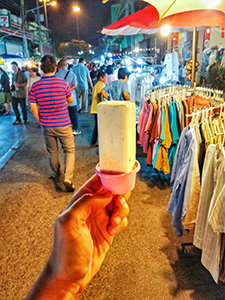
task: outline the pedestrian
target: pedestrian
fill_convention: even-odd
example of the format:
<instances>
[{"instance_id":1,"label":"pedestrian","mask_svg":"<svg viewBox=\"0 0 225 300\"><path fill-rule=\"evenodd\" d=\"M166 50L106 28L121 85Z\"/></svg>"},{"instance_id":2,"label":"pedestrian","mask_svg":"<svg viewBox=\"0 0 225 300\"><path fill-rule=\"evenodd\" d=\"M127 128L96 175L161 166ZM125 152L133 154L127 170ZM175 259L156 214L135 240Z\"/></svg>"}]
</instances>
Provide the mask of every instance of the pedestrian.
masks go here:
<instances>
[{"instance_id":1,"label":"pedestrian","mask_svg":"<svg viewBox=\"0 0 225 300\"><path fill-rule=\"evenodd\" d=\"M95 175L85 183L73 197L65 210L57 219L55 223L54 243L48 260L44 269L35 283L25 300L50 300L63 299L76 300L88 285L92 279L98 272L113 241L114 237L127 227L127 217L129 213L129 207L127 203L130 193L125 195L114 195L104 189L98 176Z\"/></svg>"},{"instance_id":2,"label":"pedestrian","mask_svg":"<svg viewBox=\"0 0 225 300\"><path fill-rule=\"evenodd\" d=\"M108 65L106 71L106 79L105 84L108 85L112 82L116 80L116 78L114 74L114 69L113 65Z\"/></svg>"},{"instance_id":3,"label":"pedestrian","mask_svg":"<svg viewBox=\"0 0 225 300\"><path fill-rule=\"evenodd\" d=\"M78 84L76 89L78 101L78 112L84 112L84 113L88 112L88 85L89 85L91 90L93 89L93 85L92 82L88 68L84 65L86 63L85 62L84 58L80 58L79 61L78 65L76 65L73 69L74 72L77 77Z\"/></svg>"},{"instance_id":4,"label":"pedestrian","mask_svg":"<svg viewBox=\"0 0 225 300\"><path fill-rule=\"evenodd\" d=\"M34 83L41 79L41 77L38 71L38 68L36 67L32 67L29 71L30 75L28 79L27 90L26 96L29 103L29 93L31 88L33 84Z\"/></svg>"},{"instance_id":5,"label":"pedestrian","mask_svg":"<svg viewBox=\"0 0 225 300\"><path fill-rule=\"evenodd\" d=\"M63 79L68 83L72 92L73 98L73 102L69 104L68 109L73 131L73 133L75 136L81 134L81 132L79 129L78 113L77 106L77 99L75 89L77 85L77 79L75 74L70 70L68 70L68 65L66 59L61 59L59 63L58 62L58 67L59 71L56 73L56 77Z\"/></svg>"},{"instance_id":6,"label":"pedestrian","mask_svg":"<svg viewBox=\"0 0 225 300\"><path fill-rule=\"evenodd\" d=\"M12 88L11 86L12 94L11 98L12 102L12 106L16 116L16 120L13 124L13 125L17 125L21 124L21 120L20 115L18 108L19 103L22 110L23 118L25 124L27 123L27 119L26 98L26 93L27 79L23 71L20 70L18 66L17 62L12 62L11 65L12 65L12 69L14 73L12 79Z\"/></svg>"},{"instance_id":7,"label":"pedestrian","mask_svg":"<svg viewBox=\"0 0 225 300\"><path fill-rule=\"evenodd\" d=\"M74 191L73 177L75 158L75 150L74 139L68 109L68 104L73 102L73 97L69 85L66 81L55 76L56 68L56 62L53 56L47 55L41 59L41 69L45 75L41 79L33 84L31 88L30 95L31 110L37 120L41 126L50 160L50 165L53 172L53 178L59 188L62 180L67 191L70 192ZM59 160L58 145L58 141L60 142L64 152L65 162L64 174L63 176Z\"/></svg>"},{"instance_id":8,"label":"pedestrian","mask_svg":"<svg viewBox=\"0 0 225 300\"><path fill-rule=\"evenodd\" d=\"M94 63L92 66L92 72L91 70L90 75L94 86L96 84L98 80L97 79L97 73L98 75L97 67Z\"/></svg>"},{"instance_id":9,"label":"pedestrian","mask_svg":"<svg viewBox=\"0 0 225 300\"><path fill-rule=\"evenodd\" d=\"M0 82L2 89L2 90L4 101L6 111L4 115L10 115L11 113L10 95L10 83L8 74L0 67L0 73L1 77Z\"/></svg>"},{"instance_id":10,"label":"pedestrian","mask_svg":"<svg viewBox=\"0 0 225 300\"><path fill-rule=\"evenodd\" d=\"M106 93L110 96L110 100L120 100L118 101L126 100L130 100L129 90L128 83L129 76L130 74L127 68L120 68L118 72L118 80L112 82L107 86L104 89Z\"/></svg>"},{"instance_id":11,"label":"pedestrian","mask_svg":"<svg viewBox=\"0 0 225 300\"><path fill-rule=\"evenodd\" d=\"M103 97L108 100L108 96L106 92L104 91L106 76L105 72L101 71L99 71L97 77L98 81L95 85L92 92L92 97L91 114L95 115L94 116L95 124L93 131L92 139L91 144L97 146L98 133L98 129L97 110L97 104L101 102Z\"/></svg>"}]
</instances>

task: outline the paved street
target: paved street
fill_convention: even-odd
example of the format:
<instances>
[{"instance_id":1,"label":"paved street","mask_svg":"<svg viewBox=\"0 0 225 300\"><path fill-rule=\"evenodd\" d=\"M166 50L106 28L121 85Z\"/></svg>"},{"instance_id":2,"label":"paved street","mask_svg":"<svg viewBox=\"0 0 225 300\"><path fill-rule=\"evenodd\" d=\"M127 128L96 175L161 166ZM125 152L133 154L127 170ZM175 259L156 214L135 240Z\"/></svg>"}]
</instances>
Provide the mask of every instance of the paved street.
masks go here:
<instances>
[{"instance_id":1,"label":"paved street","mask_svg":"<svg viewBox=\"0 0 225 300\"><path fill-rule=\"evenodd\" d=\"M17 126L13 126L12 124L15 120L15 115L13 114L9 116L0 116L0 134L1 132L0 139L0 169L2 168L15 151L15 149L19 147L23 141L26 135L26 127L25 125Z\"/></svg>"},{"instance_id":2,"label":"paved street","mask_svg":"<svg viewBox=\"0 0 225 300\"><path fill-rule=\"evenodd\" d=\"M121 234L115 238L114 242L99 273L87 289L78 299L83 300L225 300L225 284L215 284L208 272L201 264L199 251L191 247L186 247L185 252L181 252L181 243L191 241L192 233L182 238L175 237L171 225L171 218L166 211L171 189L162 185L160 190L149 178L148 174L149 170L145 165L145 158L139 150L138 158L143 167L138 177L136 187L129 201L130 211L128 228ZM1 230L0 239L0 300L22 300L29 290L45 264L52 246L54 222L71 198L71 194L56 191L53 183L48 177L50 173L47 156L40 130L35 123L13 128L9 119L5 124L2 120L6 117L0 117L0 150L12 147L21 136L25 139L14 155L0 172L0 226ZM91 115L80 115L82 135L75 138L76 148L76 160L75 183L77 189L94 173L94 168L98 160L97 149L89 147L93 122Z\"/></svg>"}]
</instances>

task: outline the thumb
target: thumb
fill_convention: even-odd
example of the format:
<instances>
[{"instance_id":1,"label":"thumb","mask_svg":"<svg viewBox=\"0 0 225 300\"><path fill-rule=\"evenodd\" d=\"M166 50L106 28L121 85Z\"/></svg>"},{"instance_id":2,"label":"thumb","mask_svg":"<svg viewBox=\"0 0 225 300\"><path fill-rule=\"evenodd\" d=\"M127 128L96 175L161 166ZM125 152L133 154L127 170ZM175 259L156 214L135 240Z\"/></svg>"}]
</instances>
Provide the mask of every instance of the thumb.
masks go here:
<instances>
[{"instance_id":1,"label":"thumb","mask_svg":"<svg viewBox=\"0 0 225 300\"><path fill-rule=\"evenodd\" d=\"M105 192L103 193L89 194L85 194L69 208L70 213L72 218L75 217L86 221L91 214L96 212L107 207L109 203L113 200L113 194L109 192Z\"/></svg>"}]
</instances>

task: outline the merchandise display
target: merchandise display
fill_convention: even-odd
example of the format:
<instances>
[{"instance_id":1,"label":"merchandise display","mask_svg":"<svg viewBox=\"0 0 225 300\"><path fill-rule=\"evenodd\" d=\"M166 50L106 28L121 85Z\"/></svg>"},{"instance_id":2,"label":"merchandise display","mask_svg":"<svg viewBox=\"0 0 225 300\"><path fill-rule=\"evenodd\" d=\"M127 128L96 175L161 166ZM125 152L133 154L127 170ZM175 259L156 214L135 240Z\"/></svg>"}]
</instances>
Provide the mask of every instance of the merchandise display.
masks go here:
<instances>
[{"instance_id":1,"label":"merchandise display","mask_svg":"<svg viewBox=\"0 0 225 300\"><path fill-rule=\"evenodd\" d=\"M189 118L186 118L186 114L189 113L193 105L193 99L191 96L191 92L188 87L178 86L172 86L163 89L161 88L157 88L147 97L145 97L145 101L139 117L139 137L138 144L142 145L144 153L147 153L147 164L153 166L155 169L160 170L167 175L171 173L171 167L172 169L175 154L180 135L185 126L187 126L189 122Z\"/></svg>"},{"instance_id":2,"label":"merchandise display","mask_svg":"<svg viewBox=\"0 0 225 300\"><path fill-rule=\"evenodd\" d=\"M193 244L198 248L202 250L201 262L211 274L215 281L224 281L225 276L223 263L225 254L224 243L225 222L224 213L224 197L225 167L224 163L225 159L224 145L225 119L225 105L224 103L205 109L199 110L191 114L192 119L188 126L182 132L178 145L171 177L172 194L168 206L168 211L173 217L172 224L175 228L175 234L179 236L184 234L185 230L194 230L194 237Z\"/></svg>"}]
</instances>

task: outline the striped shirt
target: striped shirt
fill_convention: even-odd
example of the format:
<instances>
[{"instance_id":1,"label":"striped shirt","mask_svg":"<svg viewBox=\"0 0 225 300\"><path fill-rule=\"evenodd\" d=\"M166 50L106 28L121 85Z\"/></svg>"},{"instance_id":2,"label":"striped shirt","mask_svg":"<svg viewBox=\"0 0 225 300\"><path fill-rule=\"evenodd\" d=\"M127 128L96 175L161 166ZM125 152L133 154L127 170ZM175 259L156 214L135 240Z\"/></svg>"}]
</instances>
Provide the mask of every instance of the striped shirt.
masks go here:
<instances>
[{"instance_id":1,"label":"striped shirt","mask_svg":"<svg viewBox=\"0 0 225 300\"><path fill-rule=\"evenodd\" d=\"M57 78L56 76L44 76L38 81L33 84L30 93L30 102L35 103L39 106L40 124L46 127L61 127L70 125L71 123L68 111L68 107L67 98L70 98L72 96L70 88L68 84L65 80Z\"/></svg>"}]
</instances>

